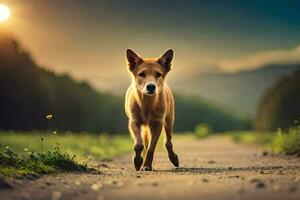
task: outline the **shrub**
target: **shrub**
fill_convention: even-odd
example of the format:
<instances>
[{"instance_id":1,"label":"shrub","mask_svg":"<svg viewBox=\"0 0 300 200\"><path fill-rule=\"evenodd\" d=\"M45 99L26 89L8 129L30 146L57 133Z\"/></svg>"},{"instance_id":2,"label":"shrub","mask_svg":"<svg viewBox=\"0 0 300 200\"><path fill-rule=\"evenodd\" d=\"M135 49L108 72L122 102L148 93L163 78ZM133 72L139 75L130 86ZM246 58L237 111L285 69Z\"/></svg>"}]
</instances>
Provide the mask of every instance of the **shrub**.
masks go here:
<instances>
[{"instance_id":1,"label":"shrub","mask_svg":"<svg viewBox=\"0 0 300 200\"><path fill-rule=\"evenodd\" d=\"M285 135L282 146L282 150L285 154L290 155L296 155L300 156L300 125L293 127L289 129L287 133L281 133L281 131L277 134L280 134Z\"/></svg>"},{"instance_id":2,"label":"shrub","mask_svg":"<svg viewBox=\"0 0 300 200\"><path fill-rule=\"evenodd\" d=\"M295 155L300 156L300 125L296 125L296 126L290 128L286 131L279 129L275 135L273 132L230 132L226 134L230 135L236 142L242 142L250 144L254 144L253 143L262 145L268 148L273 151L271 152L278 153L283 153L287 155Z\"/></svg>"},{"instance_id":3,"label":"shrub","mask_svg":"<svg viewBox=\"0 0 300 200\"><path fill-rule=\"evenodd\" d=\"M195 134L198 139L204 138L208 136L210 133L211 135L212 130L210 126L207 124L202 123L202 124L197 125L195 129Z\"/></svg>"}]
</instances>

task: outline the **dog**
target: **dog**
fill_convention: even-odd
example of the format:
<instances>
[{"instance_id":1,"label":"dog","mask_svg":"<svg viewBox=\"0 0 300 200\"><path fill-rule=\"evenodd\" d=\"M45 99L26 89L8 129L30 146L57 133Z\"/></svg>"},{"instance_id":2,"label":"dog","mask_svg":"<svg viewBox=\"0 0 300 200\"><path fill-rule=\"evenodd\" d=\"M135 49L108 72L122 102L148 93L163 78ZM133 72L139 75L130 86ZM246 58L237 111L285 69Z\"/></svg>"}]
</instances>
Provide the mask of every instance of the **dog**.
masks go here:
<instances>
[{"instance_id":1,"label":"dog","mask_svg":"<svg viewBox=\"0 0 300 200\"><path fill-rule=\"evenodd\" d=\"M131 135L134 140L134 155L133 160L136 171L152 171L152 165L154 153L158 140L164 127L166 133L165 142L165 146L168 152L169 159L175 167L179 167L179 160L177 154L173 151L172 136L174 121L174 98L171 90L165 82L165 79L168 73L171 69L171 63L173 59L173 50L168 50L160 58L142 58L131 49L127 49L126 54L128 65L128 69L132 77L132 82L126 92L125 107L126 114L129 118L128 127Z\"/></svg>"}]
</instances>

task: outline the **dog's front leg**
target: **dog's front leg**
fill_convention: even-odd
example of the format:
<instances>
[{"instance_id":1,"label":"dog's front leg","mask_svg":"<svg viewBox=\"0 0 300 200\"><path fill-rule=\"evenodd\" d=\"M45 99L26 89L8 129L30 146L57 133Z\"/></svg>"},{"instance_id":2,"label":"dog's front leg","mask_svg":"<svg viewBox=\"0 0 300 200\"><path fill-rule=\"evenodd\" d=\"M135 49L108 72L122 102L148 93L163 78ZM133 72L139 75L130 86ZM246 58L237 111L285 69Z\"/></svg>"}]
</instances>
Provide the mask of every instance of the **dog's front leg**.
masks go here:
<instances>
[{"instance_id":1,"label":"dog's front leg","mask_svg":"<svg viewBox=\"0 0 300 200\"><path fill-rule=\"evenodd\" d=\"M149 125L151 133L151 135L150 144L147 150L145 160L143 165L142 170L147 171L152 171L152 165L154 153L159 137L161 133L162 129L163 126L161 121L155 120L156 121L151 121Z\"/></svg>"},{"instance_id":2,"label":"dog's front leg","mask_svg":"<svg viewBox=\"0 0 300 200\"><path fill-rule=\"evenodd\" d=\"M144 147L143 142L141 135L141 125L135 121L130 121L129 124L129 129L133 138L134 138L135 142L134 146L134 150L135 154L133 158L134 164L137 171L140 170L141 167L143 163L143 159L141 155L142 152Z\"/></svg>"}]
</instances>

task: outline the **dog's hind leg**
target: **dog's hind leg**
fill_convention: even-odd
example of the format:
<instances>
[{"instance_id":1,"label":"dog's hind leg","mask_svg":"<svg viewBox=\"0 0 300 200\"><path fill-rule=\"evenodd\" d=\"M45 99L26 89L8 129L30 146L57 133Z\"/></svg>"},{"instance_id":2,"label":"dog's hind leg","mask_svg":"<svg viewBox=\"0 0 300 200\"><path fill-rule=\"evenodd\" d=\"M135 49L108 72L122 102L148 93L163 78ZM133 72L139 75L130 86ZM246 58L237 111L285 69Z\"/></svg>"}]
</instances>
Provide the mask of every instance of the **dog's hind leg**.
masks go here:
<instances>
[{"instance_id":1,"label":"dog's hind leg","mask_svg":"<svg viewBox=\"0 0 300 200\"><path fill-rule=\"evenodd\" d=\"M131 134L135 141L134 148L135 155L134 155L133 159L135 167L137 171L140 170L141 167L143 163L143 159L141 154L144 148L143 141L141 135L141 126L135 122L134 121L130 121L129 124L129 129Z\"/></svg>"},{"instance_id":2,"label":"dog's hind leg","mask_svg":"<svg viewBox=\"0 0 300 200\"><path fill-rule=\"evenodd\" d=\"M174 120L172 116L168 116L166 117L165 126L165 131L166 135L165 140L165 146L168 152L168 155L169 159L171 162L175 167L179 167L179 160L177 155L174 151L173 148L172 139L172 135Z\"/></svg>"}]
</instances>

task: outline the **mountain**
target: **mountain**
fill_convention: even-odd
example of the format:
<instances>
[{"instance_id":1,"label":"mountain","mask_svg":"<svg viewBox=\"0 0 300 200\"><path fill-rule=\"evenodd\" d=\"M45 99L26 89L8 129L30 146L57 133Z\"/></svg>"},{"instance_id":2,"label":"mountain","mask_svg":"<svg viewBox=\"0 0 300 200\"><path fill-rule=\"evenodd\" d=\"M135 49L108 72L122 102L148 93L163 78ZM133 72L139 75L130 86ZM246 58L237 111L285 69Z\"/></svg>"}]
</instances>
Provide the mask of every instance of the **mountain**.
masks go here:
<instances>
[{"instance_id":1,"label":"mountain","mask_svg":"<svg viewBox=\"0 0 300 200\"><path fill-rule=\"evenodd\" d=\"M198 95L227 107L233 111L239 113L244 113L253 117L256 112L259 100L264 92L268 88L280 77L287 74L290 74L300 68L300 64L288 64L286 65L268 65L254 70L235 72L237 73L204 73L189 77L183 80L172 83L174 89L178 92L188 94Z\"/></svg>"},{"instance_id":2,"label":"mountain","mask_svg":"<svg viewBox=\"0 0 300 200\"><path fill-rule=\"evenodd\" d=\"M0 102L0 129L7 130L13 129L18 130L48 129L55 130L60 130L100 132L104 131L113 133L126 131L126 123L124 119L123 105L123 99L119 97L101 92L96 92L87 82L80 82L75 80L67 74L60 75L50 71L36 64L29 53L10 35L0 34L0 91L1 95ZM46 118L47 115L52 116L50 120ZM116 115L112 113L121 113Z\"/></svg>"},{"instance_id":3,"label":"mountain","mask_svg":"<svg viewBox=\"0 0 300 200\"><path fill-rule=\"evenodd\" d=\"M0 102L0 129L7 130L15 129L20 130L31 130L35 129L40 130L51 129L51 130L100 132L117 133L128 133L127 122L124 112L124 96L114 95L101 91L97 91L86 82L78 81L66 74L62 75L49 71L39 65L33 60L31 55L12 37L0 34L0 91L1 95ZM201 97L190 97L176 94L175 97L176 104L175 131L192 131L198 123L207 123L217 131L223 131L235 129L242 129L249 128L249 120L245 120L226 111L220 108L213 103L204 101ZM46 115L53 116L47 119Z\"/></svg>"}]
</instances>

